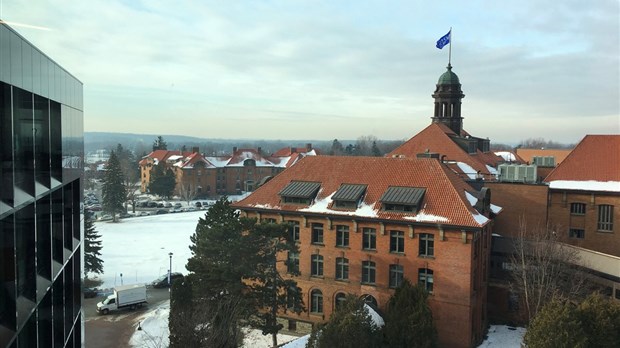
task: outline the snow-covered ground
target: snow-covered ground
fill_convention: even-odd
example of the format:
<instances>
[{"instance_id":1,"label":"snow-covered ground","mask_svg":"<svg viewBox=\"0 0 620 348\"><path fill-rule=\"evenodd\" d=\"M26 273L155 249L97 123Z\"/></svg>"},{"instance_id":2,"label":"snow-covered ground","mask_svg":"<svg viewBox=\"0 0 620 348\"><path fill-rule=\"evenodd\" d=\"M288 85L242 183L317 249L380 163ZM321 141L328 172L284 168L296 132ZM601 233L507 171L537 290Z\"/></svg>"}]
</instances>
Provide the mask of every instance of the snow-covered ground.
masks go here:
<instances>
[{"instance_id":1,"label":"snow-covered ground","mask_svg":"<svg viewBox=\"0 0 620 348\"><path fill-rule=\"evenodd\" d=\"M119 223L105 222L95 222L95 228L102 236L102 243L101 258L104 262L104 272L100 277L103 281L102 288L110 288L121 284L121 273L123 284L142 283L149 283L161 275L167 274L170 262L169 253L173 252L172 261L172 271L187 274L185 266L191 254L189 249L190 237L195 231L196 226L200 217L204 217L206 211L189 212L139 217L124 219Z\"/></svg>"}]
</instances>

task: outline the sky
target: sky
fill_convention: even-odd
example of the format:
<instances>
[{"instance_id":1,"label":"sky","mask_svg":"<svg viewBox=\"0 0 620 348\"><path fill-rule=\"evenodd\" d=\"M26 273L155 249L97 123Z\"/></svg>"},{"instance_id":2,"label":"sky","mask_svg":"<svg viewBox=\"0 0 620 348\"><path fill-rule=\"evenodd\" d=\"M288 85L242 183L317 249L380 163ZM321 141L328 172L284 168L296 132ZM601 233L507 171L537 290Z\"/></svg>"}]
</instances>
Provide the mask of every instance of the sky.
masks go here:
<instances>
[{"instance_id":1,"label":"sky","mask_svg":"<svg viewBox=\"0 0 620 348\"><path fill-rule=\"evenodd\" d=\"M439 77L447 68L449 48L437 49L434 43L452 28L451 63L462 84L464 128L474 136L489 137L492 142L515 144L531 137L575 144L587 134L620 134L620 3L616 0L579 1L571 0L552 2L539 0L505 1L292 1L28 0L1 0L0 18L84 83L85 131L187 135L205 138L234 139L354 139L369 134L385 140L406 140L430 124L433 110L432 94Z\"/></svg>"}]
</instances>

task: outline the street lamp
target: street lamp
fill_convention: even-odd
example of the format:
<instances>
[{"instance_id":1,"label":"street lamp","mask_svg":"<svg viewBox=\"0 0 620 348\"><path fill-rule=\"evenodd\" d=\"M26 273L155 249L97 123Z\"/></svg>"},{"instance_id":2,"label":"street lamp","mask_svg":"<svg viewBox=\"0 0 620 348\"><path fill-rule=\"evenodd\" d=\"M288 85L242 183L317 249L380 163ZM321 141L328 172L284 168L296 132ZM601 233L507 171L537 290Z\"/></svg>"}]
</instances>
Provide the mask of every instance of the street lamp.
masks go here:
<instances>
[{"instance_id":1,"label":"street lamp","mask_svg":"<svg viewBox=\"0 0 620 348\"><path fill-rule=\"evenodd\" d=\"M169 265L168 280L168 284L170 287L171 283L171 277L172 263L172 259L173 253L171 252L167 255L169 255Z\"/></svg>"}]
</instances>

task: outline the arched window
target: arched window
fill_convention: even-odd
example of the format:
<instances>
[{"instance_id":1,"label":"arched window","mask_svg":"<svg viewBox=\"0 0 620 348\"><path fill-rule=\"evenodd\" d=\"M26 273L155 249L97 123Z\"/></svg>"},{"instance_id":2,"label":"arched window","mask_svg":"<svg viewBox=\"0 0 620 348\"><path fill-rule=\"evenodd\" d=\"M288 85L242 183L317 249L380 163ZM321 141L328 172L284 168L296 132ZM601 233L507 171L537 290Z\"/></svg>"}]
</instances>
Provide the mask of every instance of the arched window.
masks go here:
<instances>
[{"instance_id":1,"label":"arched window","mask_svg":"<svg viewBox=\"0 0 620 348\"><path fill-rule=\"evenodd\" d=\"M323 296L321 291L317 289L313 290L312 289L310 302L311 303L310 308L310 312L313 313L323 313Z\"/></svg>"},{"instance_id":2,"label":"arched window","mask_svg":"<svg viewBox=\"0 0 620 348\"><path fill-rule=\"evenodd\" d=\"M336 294L334 304L335 302L335 309L337 309L341 307L342 306L346 299L346 294L341 292Z\"/></svg>"},{"instance_id":3,"label":"arched window","mask_svg":"<svg viewBox=\"0 0 620 348\"><path fill-rule=\"evenodd\" d=\"M378 308L378 304L377 300L373 296L368 294L365 294L360 297L364 300L364 302L369 305L374 309L376 309Z\"/></svg>"}]
</instances>

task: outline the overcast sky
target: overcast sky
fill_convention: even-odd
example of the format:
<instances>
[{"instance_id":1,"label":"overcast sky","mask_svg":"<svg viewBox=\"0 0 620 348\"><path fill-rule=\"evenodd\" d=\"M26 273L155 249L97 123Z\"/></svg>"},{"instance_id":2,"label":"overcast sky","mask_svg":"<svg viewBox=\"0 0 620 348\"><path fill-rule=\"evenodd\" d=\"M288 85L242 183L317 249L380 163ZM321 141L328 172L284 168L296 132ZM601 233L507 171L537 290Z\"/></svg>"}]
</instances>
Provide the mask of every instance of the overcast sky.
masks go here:
<instances>
[{"instance_id":1,"label":"overcast sky","mask_svg":"<svg viewBox=\"0 0 620 348\"><path fill-rule=\"evenodd\" d=\"M84 83L85 130L161 134L174 134L213 138L286 139L351 139L370 134L382 139L408 139L431 123L434 87L448 62L448 46L439 51L434 43L453 26L452 65L462 84L464 127L473 135L491 138L493 142L516 143L524 139L541 137L566 143L579 141L585 134L620 133L620 9L618 0L508 1L306 1L296 1L18 0L2 0L2 20L50 29L45 31L16 24L12 27Z\"/></svg>"}]
</instances>

